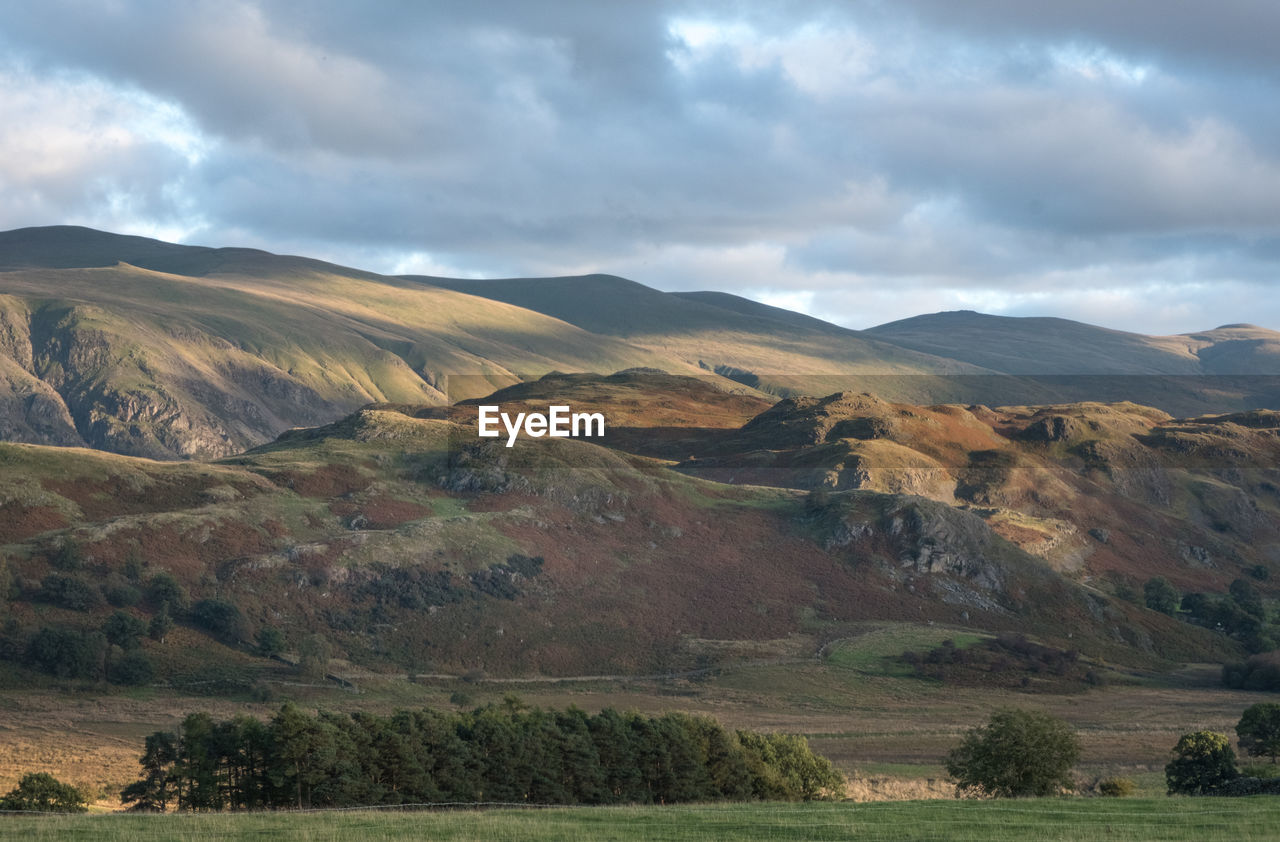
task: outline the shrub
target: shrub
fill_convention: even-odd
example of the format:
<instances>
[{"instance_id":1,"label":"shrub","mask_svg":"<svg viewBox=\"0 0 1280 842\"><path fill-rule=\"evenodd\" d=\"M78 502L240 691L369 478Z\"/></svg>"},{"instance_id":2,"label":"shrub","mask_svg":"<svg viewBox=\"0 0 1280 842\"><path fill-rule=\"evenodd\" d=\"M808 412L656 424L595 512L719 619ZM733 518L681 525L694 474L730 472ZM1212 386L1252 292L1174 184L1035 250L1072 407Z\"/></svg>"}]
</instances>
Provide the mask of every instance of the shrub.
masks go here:
<instances>
[{"instance_id":1,"label":"shrub","mask_svg":"<svg viewBox=\"0 0 1280 842\"><path fill-rule=\"evenodd\" d=\"M1234 752L1226 735L1210 731L1199 731L1183 735L1173 749L1173 757L1165 769L1168 794L1209 795L1228 782L1238 777Z\"/></svg>"},{"instance_id":2,"label":"shrub","mask_svg":"<svg viewBox=\"0 0 1280 842\"><path fill-rule=\"evenodd\" d=\"M43 579L37 595L38 599L72 610L87 611L102 606L103 598L98 590L79 577L54 572L48 575Z\"/></svg>"},{"instance_id":3,"label":"shrub","mask_svg":"<svg viewBox=\"0 0 1280 842\"><path fill-rule=\"evenodd\" d=\"M67 571L75 571L83 568L85 559L81 546L76 542L70 539L66 539L48 555L49 563L57 569Z\"/></svg>"},{"instance_id":4,"label":"shrub","mask_svg":"<svg viewBox=\"0 0 1280 842\"><path fill-rule=\"evenodd\" d=\"M148 657L140 650L136 649L125 653L112 667L109 674L110 682L116 684L130 686L144 685L150 683L154 677L154 669Z\"/></svg>"},{"instance_id":5,"label":"shrub","mask_svg":"<svg viewBox=\"0 0 1280 842\"><path fill-rule=\"evenodd\" d=\"M103 586L103 593L107 601L113 606L119 608L131 607L137 605L142 599L142 592L136 587L130 584L121 582L113 582Z\"/></svg>"},{"instance_id":6,"label":"shrub","mask_svg":"<svg viewBox=\"0 0 1280 842\"><path fill-rule=\"evenodd\" d=\"M47 772L25 774L16 787L0 799L0 810L66 813L87 812L87 798L77 787L60 782Z\"/></svg>"},{"instance_id":7,"label":"shrub","mask_svg":"<svg viewBox=\"0 0 1280 842\"><path fill-rule=\"evenodd\" d=\"M1100 780L1097 785L1098 794L1104 797L1129 797L1136 791L1136 785L1131 779L1122 777L1108 777Z\"/></svg>"},{"instance_id":8,"label":"shrub","mask_svg":"<svg viewBox=\"0 0 1280 842\"><path fill-rule=\"evenodd\" d=\"M1066 723L1045 713L1008 708L994 711L987 725L970 730L959 745L948 753L945 763L948 773L956 782L958 792L970 791L999 797L1044 796L1072 788L1070 771L1080 755L1079 739Z\"/></svg>"},{"instance_id":9,"label":"shrub","mask_svg":"<svg viewBox=\"0 0 1280 842\"><path fill-rule=\"evenodd\" d=\"M90 679L99 677L107 645L105 638L99 633L88 634L72 629L53 627L46 627L39 630L28 644L23 659L28 665L61 678Z\"/></svg>"}]
</instances>

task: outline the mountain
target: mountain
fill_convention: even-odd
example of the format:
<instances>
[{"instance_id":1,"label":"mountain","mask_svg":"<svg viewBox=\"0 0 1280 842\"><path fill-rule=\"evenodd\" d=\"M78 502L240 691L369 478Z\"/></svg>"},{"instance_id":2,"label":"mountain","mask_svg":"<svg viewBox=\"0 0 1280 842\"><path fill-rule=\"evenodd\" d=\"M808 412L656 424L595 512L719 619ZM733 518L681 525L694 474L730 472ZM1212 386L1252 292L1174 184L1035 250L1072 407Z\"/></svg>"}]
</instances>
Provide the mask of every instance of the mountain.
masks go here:
<instances>
[{"instance_id":1,"label":"mountain","mask_svg":"<svg viewBox=\"0 0 1280 842\"><path fill-rule=\"evenodd\" d=\"M277 256L253 250L189 247L73 227L12 230L0 238L0 438L81 446L162 458L227 455L270 440L287 428L330 422L371 401L440 405L555 369L621 369L643 366L694 372L694 366L527 310L439 288L404 282L303 258Z\"/></svg>"},{"instance_id":2,"label":"mountain","mask_svg":"<svg viewBox=\"0 0 1280 842\"><path fill-rule=\"evenodd\" d=\"M1230 325L1199 333L1171 336L1151 336L1108 329L1060 318L994 316L968 311L953 311L913 317L872 328L864 333L902 347L972 363L993 371L1016 375L1116 375L1197 376L1214 375L1271 376L1280 374L1280 333L1251 325Z\"/></svg>"},{"instance_id":3,"label":"mountain","mask_svg":"<svg viewBox=\"0 0 1280 842\"><path fill-rule=\"evenodd\" d=\"M412 280L530 309L602 335L612 336L657 353L666 354L773 394L824 393L837 389L876 386L902 397L952 397L946 377L993 373L975 365L918 352L805 316L718 294L678 294L659 291L609 274L576 277L470 280L419 277Z\"/></svg>"},{"instance_id":4,"label":"mountain","mask_svg":"<svg viewBox=\"0 0 1280 842\"><path fill-rule=\"evenodd\" d=\"M364 405L443 406L554 372L611 372L641 368L694 376L758 397L820 396L840 392L869 392L899 402L1017 405L1133 400L1182 416L1280 406L1280 333L1239 324L1181 337L1146 337L1055 319L1011 319L968 313L935 314L859 332L723 293L667 293L607 275L486 281L384 276L306 258L247 249L186 246L62 225L0 233L0 439L92 448L156 458L203 458L230 455L271 440L291 427L327 424ZM672 447L687 436L673 432Z\"/></svg>"}]
</instances>

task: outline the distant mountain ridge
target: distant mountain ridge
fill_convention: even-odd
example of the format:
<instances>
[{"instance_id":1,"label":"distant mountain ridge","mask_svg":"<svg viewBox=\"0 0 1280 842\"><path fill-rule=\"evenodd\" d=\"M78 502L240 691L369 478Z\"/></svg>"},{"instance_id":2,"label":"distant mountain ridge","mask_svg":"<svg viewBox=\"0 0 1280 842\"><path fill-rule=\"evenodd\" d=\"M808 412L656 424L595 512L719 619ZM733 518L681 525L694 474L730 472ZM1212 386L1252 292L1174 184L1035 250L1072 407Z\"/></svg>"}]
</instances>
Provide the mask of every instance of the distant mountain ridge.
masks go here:
<instances>
[{"instance_id":1,"label":"distant mountain ridge","mask_svg":"<svg viewBox=\"0 0 1280 842\"><path fill-rule=\"evenodd\" d=\"M724 387L780 396L869 390L891 401L1016 404L1131 399L1183 415L1280 406L1280 333L1238 324L1180 337L1146 337L1056 319L1013 319L969 313L926 315L859 332L722 292L667 293L608 275L483 281L375 274L303 257L277 255L253 249L186 246L67 225L0 232L0 439L94 448L161 459L225 456L268 441L290 427L329 423L370 402L436 406L480 395L554 371L607 373L637 367L704 376Z\"/></svg>"},{"instance_id":2,"label":"distant mountain ridge","mask_svg":"<svg viewBox=\"0 0 1280 842\"><path fill-rule=\"evenodd\" d=\"M951 311L908 318L871 328L865 333L903 347L960 360L1009 374L1052 375L1104 374L1201 375L1268 375L1280 373L1280 332L1245 324L1227 325L1213 330L1174 336L1151 336L1108 329L1060 318L992 316L971 311Z\"/></svg>"}]
</instances>

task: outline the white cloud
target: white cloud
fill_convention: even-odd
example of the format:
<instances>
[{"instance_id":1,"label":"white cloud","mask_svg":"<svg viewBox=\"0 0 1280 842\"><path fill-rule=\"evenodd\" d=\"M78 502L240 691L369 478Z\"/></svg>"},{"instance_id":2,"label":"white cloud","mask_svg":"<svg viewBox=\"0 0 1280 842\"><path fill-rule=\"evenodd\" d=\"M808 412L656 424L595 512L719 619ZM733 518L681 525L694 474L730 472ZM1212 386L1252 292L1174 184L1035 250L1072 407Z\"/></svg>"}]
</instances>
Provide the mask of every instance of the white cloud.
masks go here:
<instances>
[{"instance_id":1,"label":"white cloud","mask_svg":"<svg viewBox=\"0 0 1280 842\"><path fill-rule=\"evenodd\" d=\"M111 4L12 4L0 11L0 45L12 59L0 69L0 226L69 222L216 245L248 245L307 254L378 270L477 276L609 271L670 289L716 288L782 302L855 327L947 307L1085 314L1132 329L1162 329L1243 305L1231 296L1247 290L1255 303L1228 321L1280 319L1258 302L1280 234L1280 144L1271 113L1280 73L1266 30L1270 7L1234 0L1180 20L1146 0L1032 6L1007 0L894 4L670 2L441 4L124 0Z\"/></svg>"}]
</instances>

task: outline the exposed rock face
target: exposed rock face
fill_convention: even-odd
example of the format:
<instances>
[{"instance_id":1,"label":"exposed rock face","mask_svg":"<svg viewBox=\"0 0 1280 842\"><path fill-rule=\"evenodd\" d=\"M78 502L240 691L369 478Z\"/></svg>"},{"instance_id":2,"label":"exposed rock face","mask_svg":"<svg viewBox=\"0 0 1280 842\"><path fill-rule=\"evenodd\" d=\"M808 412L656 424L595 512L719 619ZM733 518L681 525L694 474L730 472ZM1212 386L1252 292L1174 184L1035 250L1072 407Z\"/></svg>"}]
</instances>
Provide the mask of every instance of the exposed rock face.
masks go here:
<instances>
[{"instance_id":1,"label":"exposed rock face","mask_svg":"<svg viewBox=\"0 0 1280 842\"><path fill-rule=\"evenodd\" d=\"M859 560L879 559L888 572L903 580L922 577L944 601L997 613L1006 612L1015 599L1008 591L1010 557L1034 568L1041 564L996 536L981 516L922 498L864 493L834 499L822 516L827 535L825 544L830 551L843 549Z\"/></svg>"}]
</instances>

